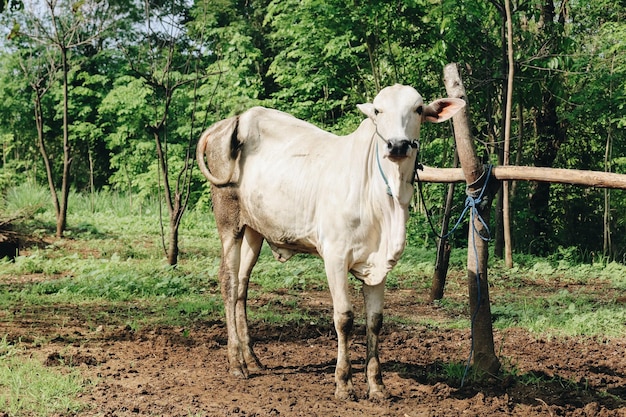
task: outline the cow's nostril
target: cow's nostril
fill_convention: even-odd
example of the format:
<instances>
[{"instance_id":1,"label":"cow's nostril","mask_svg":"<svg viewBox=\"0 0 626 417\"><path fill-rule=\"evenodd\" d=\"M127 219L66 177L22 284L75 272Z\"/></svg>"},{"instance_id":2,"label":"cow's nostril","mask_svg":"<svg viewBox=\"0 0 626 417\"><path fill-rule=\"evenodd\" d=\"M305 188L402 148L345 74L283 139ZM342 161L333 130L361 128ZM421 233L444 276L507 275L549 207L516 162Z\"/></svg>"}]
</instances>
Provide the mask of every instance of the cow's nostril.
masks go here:
<instances>
[{"instance_id":1,"label":"cow's nostril","mask_svg":"<svg viewBox=\"0 0 626 417\"><path fill-rule=\"evenodd\" d=\"M394 146L392 142L390 141L388 141L387 144L387 148L390 152L392 150Z\"/></svg>"}]
</instances>

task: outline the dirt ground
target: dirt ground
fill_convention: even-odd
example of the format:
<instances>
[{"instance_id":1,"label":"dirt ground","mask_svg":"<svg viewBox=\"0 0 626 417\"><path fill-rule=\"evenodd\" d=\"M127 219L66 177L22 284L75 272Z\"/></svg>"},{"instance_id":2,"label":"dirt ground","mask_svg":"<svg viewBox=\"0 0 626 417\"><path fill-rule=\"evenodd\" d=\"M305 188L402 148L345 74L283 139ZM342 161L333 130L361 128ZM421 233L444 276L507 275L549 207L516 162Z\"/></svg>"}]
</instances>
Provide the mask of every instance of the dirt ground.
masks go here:
<instances>
[{"instance_id":1,"label":"dirt ground","mask_svg":"<svg viewBox=\"0 0 626 417\"><path fill-rule=\"evenodd\" d=\"M292 326L257 324L251 328L256 341L255 350L267 369L244 380L235 379L227 372L225 327L222 321L198 323L194 328L152 328L134 332L129 327L86 326L76 306L58 306L54 314L63 325L49 323L50 312L40 311L29 314L5 312L0 319L0 332L27 346L29 354L62 371L69 366L76 368L91 382L90 389L81 398L88 406L79 416L386 416L413 417L440 416L626 416L626 339L540 338L519 328L495 332L496 350L506 368L515 372L492 377L480 382L470 380L461 388L458 379L446 380L444 367L466 362L470 347L469 330L443 330L425 326L409 326L393 323L385 323L381 344L384 380L392 397L384 403L367 401L364 375L365 339L363 326L357 326L352 343L354 381L359 397L357 401L337 401L334 397L334 369L336 341L331 322L331 305L326 292L304 292L298 296L305 305L318 307L319 321ZM414 300L425 297L410 290L387 293L386 311L388 315L438 318L441 309ZM51 342L38 343L42 338Z\"/></svg>"}]
</instances>

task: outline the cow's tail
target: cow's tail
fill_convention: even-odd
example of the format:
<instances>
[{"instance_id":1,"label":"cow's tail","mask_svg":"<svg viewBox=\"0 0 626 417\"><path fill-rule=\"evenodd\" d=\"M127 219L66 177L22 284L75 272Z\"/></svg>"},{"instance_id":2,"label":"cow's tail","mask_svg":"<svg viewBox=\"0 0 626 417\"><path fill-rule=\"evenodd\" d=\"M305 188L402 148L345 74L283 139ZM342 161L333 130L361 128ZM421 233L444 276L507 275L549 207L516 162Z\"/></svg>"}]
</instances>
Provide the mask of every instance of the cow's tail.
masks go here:
<instances>
[{"instance_id":1,"label":"cow's tail","mask_svg":"<svg viewBox=\"0 0 626 417\"><path fill-rule=\"evenodd\" d=\"M198 142L196 152L197 162L202 173L213 185L225 185L232 181L232 177L234 173L239 149L239 144L237 137L238 117L231 117L231 118L220 121L209 127L201 136ZM209 170L208 165L212 167L214 174Z\"/></svg>"}]
</instances>

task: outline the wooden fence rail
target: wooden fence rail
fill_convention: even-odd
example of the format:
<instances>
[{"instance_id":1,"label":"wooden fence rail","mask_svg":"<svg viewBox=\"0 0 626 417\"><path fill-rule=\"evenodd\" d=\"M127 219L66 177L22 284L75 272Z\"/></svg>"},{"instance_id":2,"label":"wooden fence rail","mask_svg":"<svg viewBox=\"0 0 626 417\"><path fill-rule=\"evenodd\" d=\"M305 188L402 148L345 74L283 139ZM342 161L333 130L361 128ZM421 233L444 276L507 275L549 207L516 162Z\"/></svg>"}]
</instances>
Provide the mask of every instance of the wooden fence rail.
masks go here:
<instances>
[{"instance_id":1,"label":"wooden fence rail","mask_svg":"<svg viewBox=\"0 0 626 417\"><path fill-rule=\"evenodd\" d=\"M593 171L551 168L520 166L495 166L492 170L492 176L499 180L517 180L546 182L577 185L587 186L603 188L626 189L626 174L622 174ZM427 182L449 183L462 182L466 180L462 168L437 168L424 166L424 169L419 171L417 175L420 181Z\"/></svg>"}]
</instances>

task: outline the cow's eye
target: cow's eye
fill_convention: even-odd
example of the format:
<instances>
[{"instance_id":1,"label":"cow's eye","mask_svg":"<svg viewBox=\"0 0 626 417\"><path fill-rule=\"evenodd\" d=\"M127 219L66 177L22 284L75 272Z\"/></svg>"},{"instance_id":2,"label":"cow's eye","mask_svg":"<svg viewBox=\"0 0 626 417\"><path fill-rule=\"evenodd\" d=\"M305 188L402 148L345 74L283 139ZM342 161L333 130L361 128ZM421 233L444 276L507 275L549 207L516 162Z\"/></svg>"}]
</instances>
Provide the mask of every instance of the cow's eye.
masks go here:
<instances>
[{"instance_id":1,"label":"cow's eye","mask_svg":"<svg viewBox=\"0 0 626 417\"><path fill-rule=\"evenodd\" d=\"M375 115L377 115L381 112L377 109L374 110Z\"/></svg>"},{"instance_id":2,"label":"cow's eye","mask_svg":"<svg viewBox=\"0 0 626 417\"><path fill-rule=\"evenodd\" d=\"M423 106L418 106L415 111L418 115L421 115L423 112Z\"/></svg>"}]
</instances>

